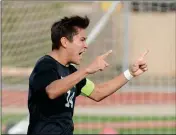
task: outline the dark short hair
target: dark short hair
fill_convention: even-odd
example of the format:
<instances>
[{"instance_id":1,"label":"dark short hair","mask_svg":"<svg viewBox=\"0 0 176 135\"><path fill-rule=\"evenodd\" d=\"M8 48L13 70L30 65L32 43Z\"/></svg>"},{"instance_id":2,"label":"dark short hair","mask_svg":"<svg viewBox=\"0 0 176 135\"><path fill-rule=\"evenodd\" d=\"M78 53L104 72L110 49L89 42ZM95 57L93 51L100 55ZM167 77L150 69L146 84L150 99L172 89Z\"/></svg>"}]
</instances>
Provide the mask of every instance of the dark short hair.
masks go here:
<instances>
[{"instance_id":1,"label":"dark short hair","mask_svg":"<svg viewBox=\"0 0 176 135\"><path fill-rule=\"evenodd\" d=\"M65 37L70 41L74 40L73 39L73 36L77 34L78 33L76 27L80 28L85 29L87 28L89 24L89 20L87 16L83 17L77 16L73 16L69 17L65 17L59 21L56 22L52 25L51 30L52 49L52 50L57 49L59 49L61 44L60 38Z\"/></svg>"}]
</instances>

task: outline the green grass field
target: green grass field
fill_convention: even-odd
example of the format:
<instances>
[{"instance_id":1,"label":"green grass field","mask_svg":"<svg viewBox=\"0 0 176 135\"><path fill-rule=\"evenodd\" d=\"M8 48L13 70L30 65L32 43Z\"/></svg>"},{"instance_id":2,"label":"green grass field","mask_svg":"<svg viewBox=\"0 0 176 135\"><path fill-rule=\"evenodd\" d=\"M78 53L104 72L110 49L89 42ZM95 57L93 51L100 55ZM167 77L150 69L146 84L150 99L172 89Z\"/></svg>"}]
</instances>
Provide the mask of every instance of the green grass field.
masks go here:
<instances>
[{"instance_id":1,"label":"green grass field","mask_svg":"<svg viewBox=\"0 0 176 135\"><path fill-rule=\"evenodd\" d=\"M173 120L171 121L176 121L176 116L156 116L152 116L154 117L149 116L141 117L143 116L137 117L139 116L131 117L125 117L127 116L122 117L116 116L118 117L104 116L74 116L74 123L108 123L123 122L127 122L136 121L134 122L144 121L148 122L149 121L168 121ZM163 128L144 128L126 129L115 129L118 133L123 134L176 134L176 129L172 127L165 127ZM9 115L2 115L2 124L5 125L9 124L10 123L15 123L24 118L26 116L24 115L14 115L7 114ZM75 129L74 133L77 134L97 134L101 132L103 130L101 129L91 129L93 130L87 129Z\"/></svg>"},{"instance_id":2,"label":"green grass field","mask_svg":"<svg viewBox=\"0 0 176 135\"><path fill-rule=\"evenodd\" d=\"M176 129L174 128L156 128L154 129L122 129L118 130L120 129L114 129L120 134L176 134ZM75 129L74 135L75 134L98 134L102 131L100 130L87 130Z\"/></svg>"}]
</instances>

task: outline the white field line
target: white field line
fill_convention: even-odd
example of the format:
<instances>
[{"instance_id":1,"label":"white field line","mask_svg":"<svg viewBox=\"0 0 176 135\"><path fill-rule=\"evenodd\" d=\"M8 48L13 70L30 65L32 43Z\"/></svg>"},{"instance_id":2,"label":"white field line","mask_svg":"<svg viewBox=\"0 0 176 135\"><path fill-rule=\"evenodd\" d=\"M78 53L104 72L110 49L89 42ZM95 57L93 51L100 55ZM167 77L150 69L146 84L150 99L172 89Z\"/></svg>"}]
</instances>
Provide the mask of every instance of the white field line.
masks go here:
<instances>
[{"instance_id":1,"label":"white field line","mask_svg":"<svg viewBox=\"0 0 176 135\"><path fill-rule=\"evenodd\" d=\"M82 107L76 106L74 111L74 115L79 115L96 116L175 116L176 114L176 109L175 105L119 105L115 106L97 107ZM7 108L3 107L5 108L2 108L2 113L5 114L15 113L18 114L28 114L28 109L26 108L10 108L12 107Z\"/></svg>"}]
</instances>

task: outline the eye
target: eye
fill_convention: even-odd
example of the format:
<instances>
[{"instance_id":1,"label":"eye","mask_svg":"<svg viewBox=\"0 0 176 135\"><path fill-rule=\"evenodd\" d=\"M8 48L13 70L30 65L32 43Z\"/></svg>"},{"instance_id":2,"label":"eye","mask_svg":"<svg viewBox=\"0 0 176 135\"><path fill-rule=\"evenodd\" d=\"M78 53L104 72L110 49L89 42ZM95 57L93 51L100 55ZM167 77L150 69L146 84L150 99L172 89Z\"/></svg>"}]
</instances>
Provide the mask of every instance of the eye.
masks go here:
<instances>
[{"instance_id":1,"label":"eye","mask_svg":"<svg viewBox=\"0 0 176 135\"><path fill-rule=\"evenodd\" d=\"M86 39L87 38L81 38L81 40L83 43Z\"/></svg>"}]
</instances>

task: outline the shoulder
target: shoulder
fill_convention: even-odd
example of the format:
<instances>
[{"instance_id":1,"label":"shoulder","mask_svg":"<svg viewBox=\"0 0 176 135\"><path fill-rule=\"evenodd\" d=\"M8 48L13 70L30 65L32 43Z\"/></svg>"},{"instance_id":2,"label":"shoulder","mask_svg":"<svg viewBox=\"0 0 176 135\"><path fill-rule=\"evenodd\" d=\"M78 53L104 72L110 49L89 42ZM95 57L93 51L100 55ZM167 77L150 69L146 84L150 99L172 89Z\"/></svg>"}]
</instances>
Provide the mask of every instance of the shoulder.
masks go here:
<instances>
[{"instance_id":1,"label":"shoulder","mask_svg":"<svg viewBox=\"0 0 176 135\"><path fill-rule=\"evenodd\" d=\"M38 59L38 61L37 61L35 66L34 69L36 71L41 70L39 71L43 71L51 69L56 69L57 68L57 64L54 60L49 57L49 56L46 55Z\"/></svg>"},{"instance_id":2,"label":"shoulder","mask_svg":"<svg viewBox=\"0 0 176 135\"><path fill-rule=\"evenodd\" d=\"M36 63L32 72L29 77L30 82L32 82L37 79L40 78L40 80L47 80L51 78L57 78L58 73L57 70L57 66L56 62L52 59L45 55L45 56L42 57L38 59ZM38 82L37 80L36 82Z\"/></svg>"}]
</instances>

